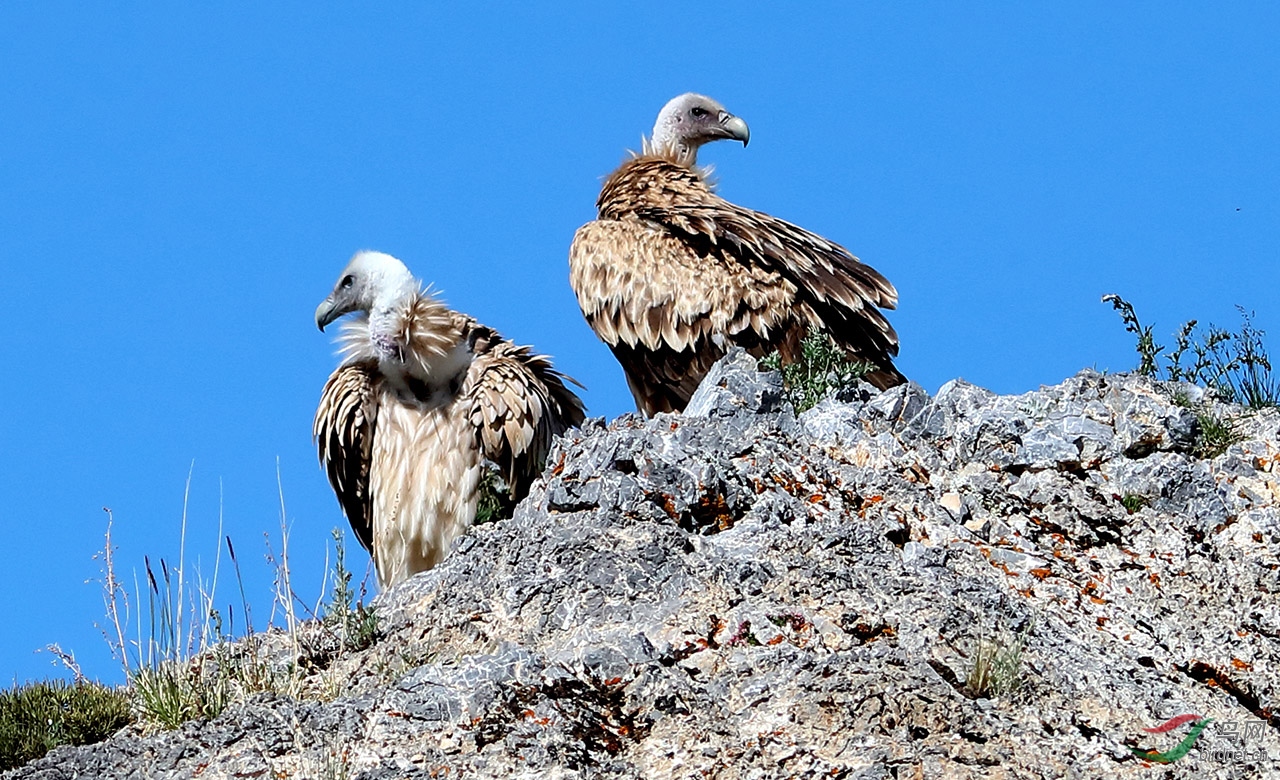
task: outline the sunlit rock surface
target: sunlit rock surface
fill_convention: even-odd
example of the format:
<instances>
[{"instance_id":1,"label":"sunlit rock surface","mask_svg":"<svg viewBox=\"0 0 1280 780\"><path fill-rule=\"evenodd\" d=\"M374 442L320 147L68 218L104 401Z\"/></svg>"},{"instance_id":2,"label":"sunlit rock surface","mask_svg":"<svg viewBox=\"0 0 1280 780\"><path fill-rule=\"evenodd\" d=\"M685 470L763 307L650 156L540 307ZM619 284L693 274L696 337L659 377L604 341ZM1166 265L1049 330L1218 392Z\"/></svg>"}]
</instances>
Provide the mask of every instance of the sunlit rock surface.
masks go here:
<instances>
[{"instance_id":1,"label":"sunlit rock surface","mask_svg":"<svg viewBox=\"0 0 1280 780\"><path fill-rule=\"evenodd\" d=\"M721 361L683 415L592 421L557 446L544 477L511 520L475 528L444 563L380 597L384 635L365 652L315 653L297 697L262 693L210 722L144 738L133 728L99 746L59 750L5 777L305 777L330 778L548 777L889 778L1012 777L1264 777L1280 767L1280 511L1280 411L1250 412L1213 403L1195 388L1085 371L1055 387L1004 397L957 380L931 398L915 384L882 393L862 384L797 417L785 401L776 374L756 374L754 361L740 352ZM1020 634L1025 644L1017 690L986 698L965 687L981 639L1013 644ZM1189 733L1190 724L1156 735L1142 731L1185 713L1214 718L1187 755L1165 770L1134 757L1131 746L1169 752ZM1239 441L1209 460L1199 457L1197 405L1234 421ZM292 652L279 635L268 638L263 654ZM325 641L314 629L302 644Z\"/></svg>"}]
</instances>

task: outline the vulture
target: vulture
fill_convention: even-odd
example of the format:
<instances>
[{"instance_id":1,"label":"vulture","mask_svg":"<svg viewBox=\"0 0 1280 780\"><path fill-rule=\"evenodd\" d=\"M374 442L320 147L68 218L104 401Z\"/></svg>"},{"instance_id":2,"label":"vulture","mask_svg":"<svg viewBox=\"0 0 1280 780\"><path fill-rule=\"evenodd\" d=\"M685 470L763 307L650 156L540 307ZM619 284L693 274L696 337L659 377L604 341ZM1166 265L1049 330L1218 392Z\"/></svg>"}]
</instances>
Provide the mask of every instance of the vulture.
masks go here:
<instances>
[{"instance_id":1,"label":"vulture","mask_svg":"<svg viewBox=\"0 0 1280 780\"><path fill-rule=\"evenodd\" d=\"M575 232L569 258L571 284L589 325L620 362L639 410L646 414L682 411L702 378L731 345L740 345L759 358L777 349L786 363L800 358L800 342L812 329L824 332L851 357L873 365L865 379L883 389L906 381L893 365L899 339L881 310L895 308L898 294L890 282L843 247L781 219L734 204L717 195L706 170L695 165L699 146L724 138L749 143L749 126L710 97L689 93L673 98L659 113L650 139L605 180L597 202L598 217Z\"/></svg>"},{"instance_id":2,"label":"vulture","mask_svg":"<svg viewBox=\"0 0 1280 780\"><path fill-rule=\"evenodd\" d=\"M469 317L452 310L419 283L401 261L384 253L364 251L351 258L334 288L314 313L320 331L344 314L357 313L346 323L339 339L341 362L324 386L312 429L320 459L342 508L362 546L371 554L383 590L442 561L454 539L469 528L477 510L478 486L487 460L499 467L515 501L524 496L543 465L554 436L582 423L583 403L565 384L575 381L553 369L548 358L513 343Z\"/></svg>"}]
</instances>

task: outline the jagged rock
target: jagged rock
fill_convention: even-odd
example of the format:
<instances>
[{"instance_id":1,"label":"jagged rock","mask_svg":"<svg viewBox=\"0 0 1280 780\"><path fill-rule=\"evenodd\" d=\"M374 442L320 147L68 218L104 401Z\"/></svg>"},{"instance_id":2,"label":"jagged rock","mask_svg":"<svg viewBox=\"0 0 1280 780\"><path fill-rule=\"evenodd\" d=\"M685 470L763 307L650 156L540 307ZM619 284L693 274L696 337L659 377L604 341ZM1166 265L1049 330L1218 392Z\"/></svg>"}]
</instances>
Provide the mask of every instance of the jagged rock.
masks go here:
<instances>
[{"instance_id":1,"label":"jagged rock","mask_svg":"<svg viewBox=\"0 0 1280 780\"><path fill-rule=\"evenodd\" d=\"M1130 746L1170 750L1186 731L1151 735L1142 731L1183 712L1216 718L1178 768L1202 778L1262 777L1280 767L1280 509L1280 411L1248 415L1238 425L1244 440L1210 461L1194 458L1195 416L1173 400L1210 405L1213 400L1139 377L1086 372L1033 393L1002 397L957 379L931 398L913 383L882 393L859 383L797 418L784 402L777 374L756 374L754 360L738 351L717 365L682 416L591 421L556 446L546 473L512 519L479 527L458 542L450 559L378 598L384 634L373 647L319 664L289 695L261 694L232 706L214 721L148 737L131 728L101 745L59 749L5 778L136 777L847 777L1149 777L1160 771L1133 756ZM965 686L979 642L1017 635L1026 643L1016 690L984 698ZM261 653L290 647L284 635L268 635ZM1217 405L1214 414L1239 415L1242 410Z\"/></svg>"},{"instance_id":2,"label":"jagged rock","mask_svg":"<svg viewBox=\"0 0 1280 780\"><path fill-rule=\"evenodd\" d=\"M766 413L780 410L782 400L782 381L778 372L758 373L755 359L742 349L735 347L713 366L690 399L683 414L687 417L734 417L743 412Z\"/></svg>"}]
</instances>

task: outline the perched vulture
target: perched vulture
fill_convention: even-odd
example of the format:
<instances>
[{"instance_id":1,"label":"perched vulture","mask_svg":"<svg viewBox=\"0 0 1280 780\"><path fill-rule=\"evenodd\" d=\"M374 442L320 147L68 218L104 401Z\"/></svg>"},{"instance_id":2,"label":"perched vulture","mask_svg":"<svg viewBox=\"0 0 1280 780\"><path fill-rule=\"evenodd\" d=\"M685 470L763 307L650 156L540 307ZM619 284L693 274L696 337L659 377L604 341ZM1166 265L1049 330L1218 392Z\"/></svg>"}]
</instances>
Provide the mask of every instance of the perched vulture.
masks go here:
<instances>
[{"instance_id":1,"label":"perched vulture","mask_svg":"<svg viewBox=\"0 0 1280 780\"><path fill-rule=\"evenodd\" d=\"M321 460L340 503L362 545L371 553L383 589L436 565L475 518L478 485L486 458L500 467L515 500L523 497L543 464L554 436L583 421L583 404L564 382L573 380L553 369L548 358L516 345L467 316L453 311L424 289L400 260L378 252L360 252L348 263L332 293L317 307L315 318L320 330L347 312L359 315L345 324L339 343L343 359L324 387L313 428Z\"/></svg>"},{"instance_id":2,"label":"perched vulture","mask_svg":"<svg viewBox=\"0 0 1280 780\"><path fill-rule=\"evenodd\" d=\"M788 363L800 357L799 342L812 328L824 331L851 356L877 367L864 378L883 389L906 381L891 363L898 350L898 337L880 310L896 307L897 291L885 278L841 246L783 220L729 202L717 195L695 160L700 145L717 139L750 140L747 124L711 98L691 93L674 98L662 109L641 154L632 156L606 179L597 202L598 218L578 229L570 250L570 281L588 323L620 361L639 409L646 414L682 410L710 366L734 343L761 357L777 348Z\"/></svg>"}]
</instances>

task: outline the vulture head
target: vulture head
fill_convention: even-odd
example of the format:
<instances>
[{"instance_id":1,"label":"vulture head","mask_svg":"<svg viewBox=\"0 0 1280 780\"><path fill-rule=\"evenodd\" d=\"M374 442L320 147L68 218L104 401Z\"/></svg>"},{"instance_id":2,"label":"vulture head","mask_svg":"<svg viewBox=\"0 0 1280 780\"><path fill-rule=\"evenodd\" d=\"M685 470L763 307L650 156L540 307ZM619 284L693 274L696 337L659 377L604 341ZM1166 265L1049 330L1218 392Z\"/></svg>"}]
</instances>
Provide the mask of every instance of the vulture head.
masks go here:
<instances>
[{"instance_id":1,"label":"vulture head","mask_svg":"<svg viewBox=\"0 0 1280 780\"><path fill-rule=\"evenodd\" d=\"M362 251L354 255L342 272L332 292L316 309L315 320L321 332L328 325L345 314L358 311L370 314L389 310L397 304L418 292L418 283L405 265L395 257L380 252Z\"/></svg>"},{"instance_id":2,"label":"vulture head","mask_svg":"<svg viewBox=\"0 0 1280 780\"><path fill-rule=\"evenodd\" d=\"M695 163L698 148L707 142L724 139L739 140L746 146L750 136L748 126L744 120L728 112L720 103L709 97L693 93L685 93L669 101L660 112L654 125L652 137L647 146L649 150L657 152L673 152L680 162L691 165Z\"/></svg>"}]
</instances>

